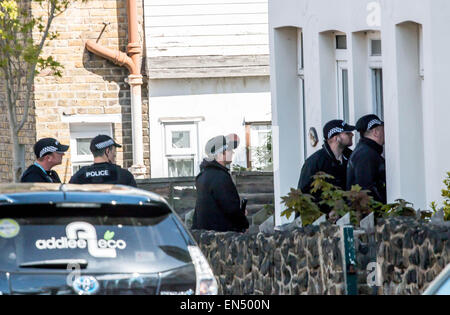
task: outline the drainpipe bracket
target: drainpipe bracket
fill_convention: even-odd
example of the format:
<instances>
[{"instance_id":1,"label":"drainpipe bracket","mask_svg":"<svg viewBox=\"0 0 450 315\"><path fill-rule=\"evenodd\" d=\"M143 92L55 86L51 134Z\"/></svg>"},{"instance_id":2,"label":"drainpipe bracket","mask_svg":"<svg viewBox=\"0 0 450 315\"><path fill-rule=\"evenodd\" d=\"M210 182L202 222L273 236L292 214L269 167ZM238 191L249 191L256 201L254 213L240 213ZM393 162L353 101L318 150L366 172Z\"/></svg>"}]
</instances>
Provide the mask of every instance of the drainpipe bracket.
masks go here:
<instances>
[{"instance_id":1,"label":"drainpipe bracket","mask_svg":"<svg viewBox=\"0 0 450 315\"><path fill-rule=\"evenodd\" d=\"M127 46L127 52L129 55L140 54L141 54L142 51L141 46L139 43L129 43Z\"/></svg>"},{"instance_id":2,"label":"drainpipe bracket","mask_svg":"<svg viewBox=\"0 0 450 315\"><path fill-rule=\"evenodd\" d=\"M130 86L133 85L142 85L143 83L143 76L139 74L140 75L129 75L128 78L125 79L125 82L129 84Z\"/></svg>"}]
</instances>

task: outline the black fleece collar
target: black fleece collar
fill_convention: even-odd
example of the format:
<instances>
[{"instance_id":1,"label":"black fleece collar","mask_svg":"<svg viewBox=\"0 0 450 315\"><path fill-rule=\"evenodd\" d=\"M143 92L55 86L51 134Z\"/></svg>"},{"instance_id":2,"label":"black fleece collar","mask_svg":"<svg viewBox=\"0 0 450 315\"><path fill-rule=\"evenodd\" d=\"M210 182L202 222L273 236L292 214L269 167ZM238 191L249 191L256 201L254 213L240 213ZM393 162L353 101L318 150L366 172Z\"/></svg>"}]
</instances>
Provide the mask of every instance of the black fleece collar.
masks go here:
<instances>
[{"instance_id":1,"label":"black fleece collar","mask_svg":"<svg viewBox=\"0 0 450 315\"><path fill-rule=\"evenodd\" d=\"M376 142L370 139L366 138L361 138L360 142L367 145L373 149L379 154L381 155L383 152L383 146L380 145Z\"/></svg>"},{"instance_id":2,"label":"black fleece collar","mask_svg":"<svg viewBox=\"0 0 450 315\"><path fill-rule=\"evenodd\" d=\"M224 171L228 173L229 173L229 169L227 167L223 166L215 160L209 161L205 159L204 159L200 166L201 172L202 172L207 168L216 168Z\"/></svg>"},{"instance_id":3,"label":"black fleece collar","mask_svg":"<svg viewBox=\"0 0 450 315\"><path fill-rule=\"evenodd\" d=\"M325 141L323 148L330 158L337 163L341 164L342 163L338 160L336 158L328 143ZM343 160L347 160L349 159L351 154L352 154L352 150L349 149L349 148L345 148L342 155Z\"/></svg>"}]
</instances>

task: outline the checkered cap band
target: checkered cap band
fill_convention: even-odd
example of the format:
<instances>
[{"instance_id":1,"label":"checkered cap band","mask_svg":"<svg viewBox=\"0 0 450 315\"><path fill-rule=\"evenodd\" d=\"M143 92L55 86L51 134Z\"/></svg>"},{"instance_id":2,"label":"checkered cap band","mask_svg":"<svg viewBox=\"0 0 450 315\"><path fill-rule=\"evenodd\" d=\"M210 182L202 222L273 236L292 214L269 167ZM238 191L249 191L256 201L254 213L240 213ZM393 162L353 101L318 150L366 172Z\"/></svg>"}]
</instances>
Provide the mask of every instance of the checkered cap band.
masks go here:
<instances>
[{"instance_id":1,"label":"checkered cap band","mask_svg":"<svg viewBox=\"0 0 450 315\"><path fill-rule=\"evenodd\" d=\"M57 152L58 148L53 146L49 146L45 147L40 151L39 156L40 158L44 156L46 154L50 152L50 153Z\"/></svg>"},{"instance_id":2,"label":"checkered cap band","mask_svg":"<svg viewBox=\"0 0 450 315\"><path fill-rule=\"evenodd\" d=\"M95 144L95 147L99 150L109 147L115 144L115 142L111 139L97 144Z\"/></svg>"},{"instance_id":3,"label":"checkered cap band","mask_svg":"<svg viewBox=\"0 0 450 315\"><path fill-rule=\"evenodd\" d=\"M383 124L380 120L376 119L373 120L368 123L367 131L368 130L369 130L375 125L381 125Z\"/></svg>"},{"instance_id":4,"label":"checkered cap band","mask_svg":"<svg viewBox=\"0 0 450 315\"><path fill-rule=\"evenodd\" d=\"M327 138L329 139L334 135L338 133L340 133L344 132L344 129L342 128L336 127L332 129L331 129L328 134L328 137Z\"/></svg>"},{"instance_id":5,"label":"checkered cap band","mask_svg":"<svg viewBox=\"0 0 450 315\"><path fill-rule=\"evenodd\" d=\"M217 147L217 149L216 149L210 154L208 155L212 156L217 155L224 152L228 149L228 145L226 143L225 145Z\"/></svg>"}]
</instances>

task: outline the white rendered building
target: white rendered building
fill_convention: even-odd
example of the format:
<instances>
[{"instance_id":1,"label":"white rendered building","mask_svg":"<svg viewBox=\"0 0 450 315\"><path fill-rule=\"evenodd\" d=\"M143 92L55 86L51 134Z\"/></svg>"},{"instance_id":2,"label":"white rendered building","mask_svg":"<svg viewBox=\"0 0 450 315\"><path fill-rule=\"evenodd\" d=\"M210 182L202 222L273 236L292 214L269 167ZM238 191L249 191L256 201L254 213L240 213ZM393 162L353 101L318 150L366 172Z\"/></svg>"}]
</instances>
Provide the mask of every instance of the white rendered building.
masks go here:
<instances>
[{"instance_id":1,"label":"white rendered building","mask_svg":"<svg viewBox=\"0 0 450 315\"><path fill-rule=\"evenodd\" d=\"M385 151L387 173L387 187L388 203L400 198L414 203L414 208L427 209L432 201L442 201L441 192L446 172L450 171L450 132L448 128L450 116L450 60L449 56L450 42L446 40L450 26L450 1L444 0L269 0L269 21L273 134L276 225L287 223L286 219L280 216L282 209L280 197L286 195L292 187L297 187L301 167L305 159L323 145L322 127L328 120L339 118L344 119L353 125L364 114L375 113L384 118L386 138ZM315 128L320 142L313 147L309 136Z\"/></svg>"},{"instance_id":2,"label":"white rendered building","mask_svg":"<svg viewBox=\"0 0 450 315\"><path fill-rule=\"evenodd\" d=\"M268 0L144 0L144 7L147 68L148 76L151 166L151 177L175 177L196 175L199 171L199 165L205 155L204 148L207 141L217 135L235 133L240 137L241 145L235 152L233 163L245 167L249 167L252 159L248 149L262 144L264 137L270 131L271 117L269 70Z\"/></svg>"}]
</instances>

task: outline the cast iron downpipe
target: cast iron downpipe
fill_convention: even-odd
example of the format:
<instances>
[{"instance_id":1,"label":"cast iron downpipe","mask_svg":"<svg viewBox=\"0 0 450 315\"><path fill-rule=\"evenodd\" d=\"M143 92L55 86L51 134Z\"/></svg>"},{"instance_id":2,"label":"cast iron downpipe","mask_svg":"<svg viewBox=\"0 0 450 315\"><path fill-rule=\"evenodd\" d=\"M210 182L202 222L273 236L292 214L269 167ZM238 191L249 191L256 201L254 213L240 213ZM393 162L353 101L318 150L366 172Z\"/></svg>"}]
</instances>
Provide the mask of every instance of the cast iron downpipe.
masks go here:
<instances>
[{"instance_id":1,"label":"cast iron downpipe","mask_svg":"<svg viewBox=\"0 0 450 315\"><path fill-rule=\"evenodd\" d=\"M118 65L126 67L129 71L128 82L131 92L132 137L133 157L133 164L130 170L136 178L144 178L146 171L143 159L143 143L142 120L142 111L141 88L143 83L142 76L140 72L141 66L141 56L142 50L139 40L137 16L137 9L136 0L127 0L128 30L128 40L127 51L128 55L120 51L110 49L98 44L92 40L88 40L85 45L88 51L109 60Z\"/></svg>"}]
</instances>

